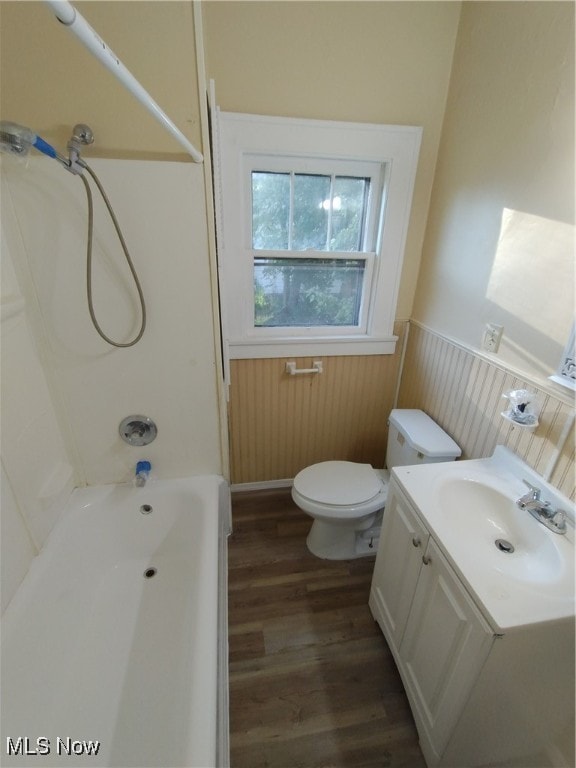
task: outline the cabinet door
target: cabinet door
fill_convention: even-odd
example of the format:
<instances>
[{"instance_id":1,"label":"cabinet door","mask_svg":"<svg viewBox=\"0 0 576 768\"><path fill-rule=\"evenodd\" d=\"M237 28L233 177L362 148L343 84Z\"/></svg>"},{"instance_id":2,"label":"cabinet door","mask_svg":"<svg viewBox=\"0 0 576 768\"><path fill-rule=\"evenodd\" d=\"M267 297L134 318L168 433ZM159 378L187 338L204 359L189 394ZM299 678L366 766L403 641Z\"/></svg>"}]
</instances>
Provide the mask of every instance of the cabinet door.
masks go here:
<instances>
[{"instance_id":1,"label":"cabinet door","mask_svg":"<svg viewBox=\"0 0 576 768\"><path fill-rule=\"evenodd\" d=\"M401 494L394 481L392 481L384 514L383 523L373 576L369 605L374 616L380 625L391 649L396 655L402 639L422 563L422 556L430 536L417 515Z\"/></svg>"},{"instance_id":2,"label":"cabinet door","mask_svg":"<svg viewBox=\"0 0 576 768\"><path fill-rule=\"evenodd\" d=\"M432 762L441 756L453 728L494 640L492 631L438 548L434 540L430 538L425 555L409 617L400 650L400 663L402 675L418 728L424 753Z\"/></svg>"}]
</instances>

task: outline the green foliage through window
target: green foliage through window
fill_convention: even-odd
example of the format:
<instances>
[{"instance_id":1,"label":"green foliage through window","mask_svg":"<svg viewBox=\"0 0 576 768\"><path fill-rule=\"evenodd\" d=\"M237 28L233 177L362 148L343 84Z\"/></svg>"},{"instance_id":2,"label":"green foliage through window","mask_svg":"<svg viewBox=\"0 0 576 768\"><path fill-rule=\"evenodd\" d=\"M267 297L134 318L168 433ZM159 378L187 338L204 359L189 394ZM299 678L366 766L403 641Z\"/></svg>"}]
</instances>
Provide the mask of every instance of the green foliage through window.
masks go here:
<instances>
[{"instance_id":1,"label":"green foliage through window","mask_svg":"<svg viewBox=\"0 0 576 768\"><path fill-rule=\"evenodd\" d=\"M252 171L252 247L256 250L305 250L359 252L364 250L364 237L370 187L370 178L313 174Z\"/></svg>"},{"instance_id":2,"label":"green foliage through window","mask_svg":"<svg viewBox=\"0 0 576 768\"><path fill-rule=\"evenodd\" d=\"M366 263L361 259L293 258L276 258L256 257L254 264L254 323L256 327L299 326L353 326L359 323L362 288Z\"/></svg>"},{"instance_id":3,"label":"green foliage through window","mask_svg":"<svg viewBox=\"0 0 576 768\"><path fill-rule=\"evenodd\" d=\"M260 171L252 171L252 246L255 251L363 252L370 185L370 178L319 174ZM254 265L255 317L254 322L256 327L309 326L356 326L359 322L365 266L364 259L324 258L311 254L309 258L299 258L255 256Z\"/></svg>"}]
</instances>

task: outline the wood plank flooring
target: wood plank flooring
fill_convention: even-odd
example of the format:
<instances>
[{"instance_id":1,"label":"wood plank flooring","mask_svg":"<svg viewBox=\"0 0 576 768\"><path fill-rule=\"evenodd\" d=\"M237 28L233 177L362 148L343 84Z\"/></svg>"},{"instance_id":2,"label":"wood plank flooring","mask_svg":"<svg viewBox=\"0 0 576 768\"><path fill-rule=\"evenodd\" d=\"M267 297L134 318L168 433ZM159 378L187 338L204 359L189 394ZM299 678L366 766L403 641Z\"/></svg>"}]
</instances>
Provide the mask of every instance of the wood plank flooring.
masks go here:
<instances>
[{"instance_id":1,"label":"wood plank flooring","mask_svg":"<svg viewBox=\"0 0 576 768\"><path fill-rule=\"evenodd\" d=\"M386 767L425 768L409 706L393 658L369 611L368 600L374 557L338 562L321 560L308 553L305 541L311 522L293 503L288 490L233 493L233 533L229 541L229 623L231 768L359 768Z\"/></svg>"}]
</instances>

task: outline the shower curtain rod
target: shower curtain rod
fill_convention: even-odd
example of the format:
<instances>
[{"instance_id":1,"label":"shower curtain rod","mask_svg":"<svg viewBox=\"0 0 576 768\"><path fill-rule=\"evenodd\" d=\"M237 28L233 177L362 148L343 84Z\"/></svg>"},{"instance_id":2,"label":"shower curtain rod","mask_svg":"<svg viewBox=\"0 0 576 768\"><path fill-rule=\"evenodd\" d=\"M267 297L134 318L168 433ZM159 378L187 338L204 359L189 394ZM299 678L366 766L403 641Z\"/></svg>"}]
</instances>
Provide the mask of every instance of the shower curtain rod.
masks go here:
<instances>
[{"instance_id":1,"label":"shower curtain rod","mask_svg":"<svg viewBox=\"0 0 576 768\"><path fill-rule=\"evenodd\" d=\"M88 49L152 114L179 142L191 156L196 163L203 163L203 156L191 143L170 119L144 88L76 9L66 0L44 0L51 8L59 21L70 29Z\"/></svg>"}]
</instances>

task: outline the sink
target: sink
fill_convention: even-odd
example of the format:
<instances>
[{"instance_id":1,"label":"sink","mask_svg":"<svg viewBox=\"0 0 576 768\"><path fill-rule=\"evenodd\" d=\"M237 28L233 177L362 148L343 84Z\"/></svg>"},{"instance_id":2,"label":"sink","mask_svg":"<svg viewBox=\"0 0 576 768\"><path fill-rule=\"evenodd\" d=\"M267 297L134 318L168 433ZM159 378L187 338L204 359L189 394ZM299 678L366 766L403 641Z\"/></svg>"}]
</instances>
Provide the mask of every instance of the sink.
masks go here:
<instances>
[{"instance_id":1,"label":"sink","mask_svg":"<svg viewBox=\"0 0 576 768\"><path fill-rule=\"evenodd\" d=\"M538 584L557 581L562 572L563 557L551 536L542 536L539 522L533 519L529 520L527 512L519 508L510 496L484 482L470 478L448 477L439 483L437 491L442 512L447 517L447 521L466 547L466 540L473 546L475 553L483 558L485 567L494 569L505 576L516 580Z\"/></svg>"},{"instance_id":2,"label":"sink","mask_svg":"<svg viewBox=\"0 0 576 768\"><path fill-rule=\"evenodd\" d=\"M393 468L392 474L410 500L418 509L432 536L460 577L466 584L497 633L523 625L574 617L574 505L510 450L499 445L490 458ZM527 492L524 480L542 489L542 501L548 501L553 509L563 509L567 514L567 534L561 535L549 530L526 510L517 506L516 501Z\"/></svg>"}]
</instances>

